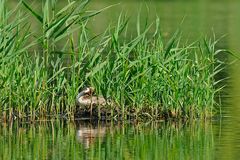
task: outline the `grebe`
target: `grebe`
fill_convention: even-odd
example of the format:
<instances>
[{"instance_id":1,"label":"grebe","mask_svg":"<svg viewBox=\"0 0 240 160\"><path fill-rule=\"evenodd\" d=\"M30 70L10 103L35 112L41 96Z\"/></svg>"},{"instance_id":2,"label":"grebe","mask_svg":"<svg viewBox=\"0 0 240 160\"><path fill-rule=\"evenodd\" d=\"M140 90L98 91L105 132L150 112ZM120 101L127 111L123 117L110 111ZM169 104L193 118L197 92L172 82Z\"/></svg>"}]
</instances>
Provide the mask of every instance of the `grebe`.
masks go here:
<instances>
[{"instance_id":1,"label":"grebe","mask_svg":"<svg viewBox=\"0 0 240 160\"><path fill-rule=\"evenodd\" d=\"M79 106L90 106L90 107L92 111L92 106L105 106L107 103L104 97L100 96L93 96L94 90L94 88L92 87L88 87L86 88L77 95L76 100L76 104Z\"/></svg>"}]
</instances>

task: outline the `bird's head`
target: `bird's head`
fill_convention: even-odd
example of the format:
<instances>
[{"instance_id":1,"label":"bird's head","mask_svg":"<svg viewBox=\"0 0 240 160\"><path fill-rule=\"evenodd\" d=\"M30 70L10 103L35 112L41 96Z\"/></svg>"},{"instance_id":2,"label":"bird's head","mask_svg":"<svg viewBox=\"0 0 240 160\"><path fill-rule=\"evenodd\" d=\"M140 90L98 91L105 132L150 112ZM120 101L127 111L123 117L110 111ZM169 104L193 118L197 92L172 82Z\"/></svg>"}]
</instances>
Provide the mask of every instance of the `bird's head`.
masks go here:
<instances>
[{"instance_id":1,"label":"bird's head","mask_svg":"<svg viewBox=\"0 0 240 160\"><path fill-rule=\"evenodd\" d=\"M94 88L92 87L87 87L83 90L84 94L91 96L92 94L93 96L94 90Z\"/></svg>"},{"instance_id":2,"label":"bird's head","mask_svg":"<svg viewBox=\"0 0 240 160\"><path fill-rule=\"evenodd\" d=\"M92 87L87 87L85 88L81 91L80 91L76 97L76 101L78 102L79 98L85 96L92 96L94 92L94 88Z\"/></svg>"}]
</instances>

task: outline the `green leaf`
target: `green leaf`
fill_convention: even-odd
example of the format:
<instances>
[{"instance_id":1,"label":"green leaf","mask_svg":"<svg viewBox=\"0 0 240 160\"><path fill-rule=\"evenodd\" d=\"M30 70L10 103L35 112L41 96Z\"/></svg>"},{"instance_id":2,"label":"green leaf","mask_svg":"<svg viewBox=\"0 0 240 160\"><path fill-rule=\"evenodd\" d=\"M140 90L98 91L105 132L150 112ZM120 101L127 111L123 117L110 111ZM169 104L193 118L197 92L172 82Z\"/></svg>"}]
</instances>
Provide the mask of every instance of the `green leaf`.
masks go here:
<instances>
[{"instance_id":1,"label":"green leaf","mask_svg":"<svg viewBox=\"0 0 240 160\"><path fill-rule=\"evenodd\" d=\"M177 30L174 34L173 36L168 42L165 49L165 55L164 53L165 57L166 58L168 54L169 54L171 49L172 49L177 37L179 34L179 29L177 29Z\"/></svg>"},{"instance_id":2,"label":"green leaf","mask_svg":"<svg viewBox=\"0 0 240 160\"><path fill-rule=\"evenodd\" d=\"M42 16L41 16L34 11L25 1L22 1L23 5L37 18L41 23L43 23L43 19Z\"/></svg>"},{"instance_id":3,"label":"green leaf","mask_svg":"<svg viewBox=\"0 0 240 160\"><path fill-rule=\"evenodd\" d=\"M75 5L75 1L74 1L70 3L62 9L56 14L56 16L60 16L61 14L67 10L69 9L67 8L70 8L74 3Z\"/></svg>"},{"instance_id":4,"label":"green leaf","mask_svg":"<svg viewBox=\"0 0 240 160\"><path fill-rule=\"evenodd\" d=\"M105 61L95 66L92 70L92 71L86 74L86 78L87 78L94 75L102 69L107 63L107 61Z\"/></svg>"}]
</instances>

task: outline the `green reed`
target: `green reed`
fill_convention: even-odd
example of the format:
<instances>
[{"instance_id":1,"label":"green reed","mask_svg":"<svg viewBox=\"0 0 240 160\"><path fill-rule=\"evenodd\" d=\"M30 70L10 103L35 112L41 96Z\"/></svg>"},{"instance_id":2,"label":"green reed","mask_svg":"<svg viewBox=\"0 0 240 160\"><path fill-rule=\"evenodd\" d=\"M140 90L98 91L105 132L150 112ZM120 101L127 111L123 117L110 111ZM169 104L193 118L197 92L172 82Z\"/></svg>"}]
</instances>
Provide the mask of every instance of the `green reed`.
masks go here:
<instances>
[{"instance_id":1,"label":"green reed","mask_svg":"<svg viewBox=\"0 0 240 160\"><path fill-rule=\"evenodd\" d=\"M216 55L221 52L215 49L216 40L200 40L190 44L184 44L181 40L179 29L166 44L163 40L159 28L159 20L141 29L139 20L137 26L137 35L131 39L126 39L129 18L120 13L116 26L109 26L103 34L95 35L87 28L90 18L100 13L108 7L98 11L87 12L85 8L89 1L76 2L71 0L66 6L59 10L56 9L56 2L49 0L43 2L41 12L34 9L31 5L23 1L14 9L8 10L5 1L1 0L0 15L0 66L0 94L0 106L3 119L14 118L28 118L33 120L37 118L46 118L47 116L73 118L76 110L75 97L84 86L93 86L98 94L112 101L112 105L106 108L111 112L111 118L118 116L125 118L129 116L142 119L146 118L155 119L170 117L201 118L213 116L215 103L214 97L220 89L216 87L217 82L214 77L222 68L222 63L216 59ZM35 31L29 19L35 18L39 33ZM154 29L154 34L149 33Z\"/></svg>"}]
</instances>

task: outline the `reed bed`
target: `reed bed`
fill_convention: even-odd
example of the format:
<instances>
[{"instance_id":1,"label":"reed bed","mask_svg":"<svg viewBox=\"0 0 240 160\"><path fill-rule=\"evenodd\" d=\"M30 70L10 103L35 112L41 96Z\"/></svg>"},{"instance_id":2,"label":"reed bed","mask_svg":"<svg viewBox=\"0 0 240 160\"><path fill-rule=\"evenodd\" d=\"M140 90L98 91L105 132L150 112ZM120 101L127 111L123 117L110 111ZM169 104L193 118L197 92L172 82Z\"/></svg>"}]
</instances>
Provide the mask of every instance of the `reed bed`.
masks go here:
<instances>
[{"instance_id":1,"label":"reed bed","mask_svg":"<svg viewBox=\"0 0 240 160\"><path fill-rule=\"evenodd\" d=\"M157 119L173 117L182 118L205 118L213 115L216 108L215 96L221 88L217 87L218 82L213 77L222 70L222 63L215 58L220 51L215 49L216 40L203 39L187 45L181 41L181 35L178 29L167 43L163 39L159 27L159 18L155 22L141 28L140 21L138 22L136 36L132 38L127 37L128 19L124 14L120 14L115 26L111 25L101 35L95 35L87 27L90 19L109 7L96 11L87 11L86 6L90 1L83 1L79 2L69 1L64 8L57 10L55 1L46 0L42 5L41 12L37 12L31 5L22 0L15 9L7 9L5 0L0 0L0 94L0 100L1 116L4 121L8 119L17 118L21 119L28 118L32 120L50 117L64 117L70 119L74 118L76 111L75 98L79 90L86 86L94 86L97 95L102 95L107 99L112 101L111 105L104 108L109 112L108 118L113 119L140 118ZM34 28L29 19L34 19L38 31Z\"/></svg>"}]
</instances>

